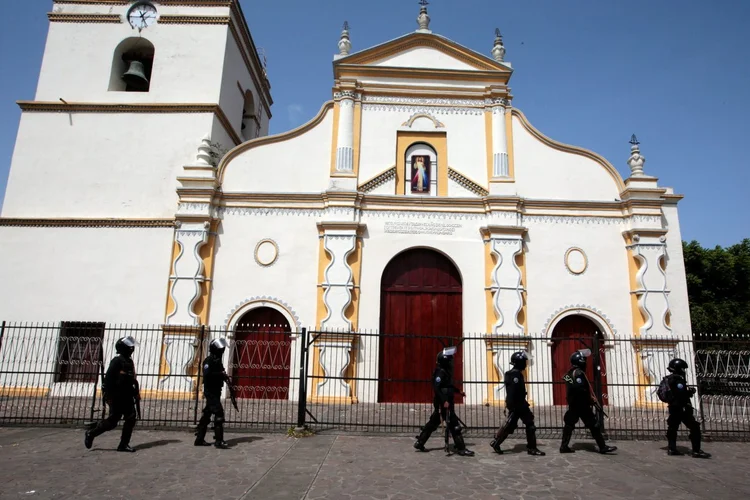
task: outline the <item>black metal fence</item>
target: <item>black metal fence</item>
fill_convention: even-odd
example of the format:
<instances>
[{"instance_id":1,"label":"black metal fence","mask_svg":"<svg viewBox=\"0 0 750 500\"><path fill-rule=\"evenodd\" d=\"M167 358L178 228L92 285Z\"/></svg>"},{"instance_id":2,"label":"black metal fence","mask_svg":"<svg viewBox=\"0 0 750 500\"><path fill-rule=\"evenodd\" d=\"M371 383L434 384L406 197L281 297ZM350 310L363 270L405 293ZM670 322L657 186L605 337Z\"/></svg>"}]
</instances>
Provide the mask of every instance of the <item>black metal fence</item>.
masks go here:
<instances>
[{"instance_id":1,"label":"black metal fence","mask_svg":"<svg viewBox=\"0 0 750 500\"><path fill-rule=\"evenodd\" d=\"M707 438L744 440L750 437L750 336L719 337L699 334L692 338L558 337L486 335L443 336L391 335L368 332L291 331L274 325L242 325L232 330L205 327L121 326L96 323L2 324L0 328L0 424L68 425L90 423L104 416L100 385L118 338L131 334L139 343L134 358L143 396L141 425L149 427L191 427L197 423L202 406L200 361L207 355L209 340L222 336L231 341L224 360L238 399L239 412L227 405L227 421L233 429L280 430L306 425L318 431L347 431L414 435L432 413L431 375L437 354L444 346L458 345L455 367L456 385L466 394L457 399L457 412L471 436L490 436L503 421L505 391L501 381L512 353L525 348L532 358L526 372L527 387L540 436L558 437L565 409L564 375L571 352L585 347L592 351L588 369L593 392L605 411L599 419L610 438L663 438L667 411L655 394L670 358L683 357L691 364L688 381L699 390L692 402Z\"/></svg>"}]
</instances>

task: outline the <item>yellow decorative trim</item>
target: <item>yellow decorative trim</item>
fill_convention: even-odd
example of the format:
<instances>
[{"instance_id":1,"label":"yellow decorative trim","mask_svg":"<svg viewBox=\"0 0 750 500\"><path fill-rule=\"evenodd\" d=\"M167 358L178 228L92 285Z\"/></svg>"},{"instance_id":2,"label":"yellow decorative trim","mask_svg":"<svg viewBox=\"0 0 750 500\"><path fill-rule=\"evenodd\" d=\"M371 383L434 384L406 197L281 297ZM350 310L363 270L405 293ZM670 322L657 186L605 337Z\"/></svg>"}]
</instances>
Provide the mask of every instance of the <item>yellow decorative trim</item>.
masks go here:
<instances>
[{"instance_id":1,"label":"yellow decorative trim","mask_svg":"<svg viewBox=\"0 0 750 500\"><path fill-rule=\"evenodd\" d=\"M512 71L506 66L488 58L447 39L439 38L429 34L415 33L365 50L341 59L333 64L334 66L343 65L365 65L372 64L402 52L418 47L424 47L433 48L449 56L459 60L479 70L489 70L496 74L500 72L508 79ZM467 73L475 73L475 71L463 70Z\"/></svg>"},{"instance_id":2,"label":"yellow decorative trim","mask_svg":"<svg viewBox=\"0 0 750 500\"><path fill-rule=\"evenodd\" d=\"M485 123L485 136L486 152L487 174L488 183L493 179L493 155L492 132L492 112L486 109L484 113Z\"/></svg>"},{"instance_id":3,"label":"yellow decorative trim","mask_svg":"<svg viewBox=\"0 0 750 500\"><path fill-rule=\"evenodd\" d=\"M509 170L509 174L510 182L515 182L514 155L513 127L512 112L505 112L506 128L506 139L508 159ZM506 178L506 182L508 181Z\"/></svg>"},{"instance_id":4,"label":"yellow decorative trim","mask_svg":"<svg viewBox=\"0 0 750 500\"><path fill-rule=\"evenodd\" d=\"M640 265L634 255L632 248L632 235L626 232L623 236L625 240L627 256L629 276L630 294L631 309L632 331L633 335L637 337L640 336L640 330L645 324L645 318L639 309L637 296L634 291L638 289L637 276Z\"/></svg>"},{"instance_id":5,"label":"yellow decorative trim","mask_svg":"<svg viewBox=\"0 0 750 500\"><path fill-rule=\"evenodd\" d=\"M417 143L423 143L432 147L435 151L437 155L437 188L439 197L448 197L447 137L446 132L421 132L397 131L396 195L405 195L406 152L409 147ZM420 200L424 200L436 197L430 196L417 196L408 198L415 198Z\"/></svg>"},{"instance_id":6,"label":"yellow decorative trim","mask_svg":"<svg viewBox=\"0 0 750 500\"><path fill-rule=\"evenodd\" d=\"M360 154L361 144L362 107L361 102L355 102L354 112L353 131L353 176L358 179L359 173Z\"/></svg>"},{"instance_id":7,"label":"yellow decorative trim","mask_svg":"<svg viewBox=\"0 0 750 500\"><path fill-rule=\"evenodd\" d=\"M503 374L499 374L493 359L494 355L493 349L499 346L506 346L513 347L519 350L528 350L531 342L526 336L484 335L485 342L487 386L486 396L482 404L502 408L506 406L504 398L500 399L495 398L494 388L502 383ZM530 375L528 369L524 371L527 384L530 380ZM533 401L529 397L528 402L530 406L533 406Z\"/></svg>"},{"instance_id":8,"label":"yellow decorative trim","mask_svg":"<svg viewBox=\"0 0 750 500\"><path fill-rule=\"evenodd\" d=\"M334 102L333 115L332 137L331 141L330 164L330 174L336 174L336 160L338 144L338 131L339 127L340 107L339 102Z\"/></svg>"},{"instance_id":9,"label":"yellow decorative trim","mask_svg":"<svg viewBox=\"0 0 750 500\"><path fill-rule=\"evenodd\" d=\"M212 283L215 259L217 234L220 221L215 220L211 222L209 230L209 237L207 243L200 248L199 254L203 262L204 270L204 275L207 279L200 284L201 290L201 294L194 306L194 311L198 316L201 325L208 325L211 301Z\"/></svg>"},{"instance_id":10,"label":"yellow decorative trim","mask_svg":"<svg viewBox=\"0 0 750 500\"><path fill-rule=\"evenodd\" d=\"M267 238L259 241L256 245L254 252L254 257L257 264L263 267L268 267L274 264L278 260L279 252L278 244L274 240ZM261 261L258 253L261 246L266 243L271 244L275 252L273 257L270 261L266 262Z\"/></svg>"},{"instance_id":11,"label":"yellow decorative trim","mask_svg":"<svg viewBox=\"0 0 750 500\"><path fill-rule=\"evenodd\" d=\"M219 183L223 183L224 172L231 161L240 154L253 148L263 145L286 141L296 137L312 129L323 121L333 106L333 101L329 101L324 104L319 112L313 119L297 128L284 133L257 138L239 145L227 152L219 164L217 170L217 178Z\"/></svg>"},{"instance_id":12,"label":"yellow decorative trim","mask_svg":"<svg viewBox=\"0 0 750 500\"><path fill-rule=\"evenodd\" d=\"M50 388L46 387L2 387L0 390L0 396L5 397L45 397L50 393Z\"/></svg>"},{"instance_id":13,"label":"yellow decorative trim","mask_svg":"<svg viewBox=\"0 0 750 500\"><path fill-rule=\"evenodd\" d=\"M429 114L425 113L415 113L408 119L400 125L402 126L411 128L416 119L421 118L426 118L430 120L436 128L444 128L445 125L434 117Z\"/></svg>"},{"instance_id":14,"label":"yellow decorative trim","mask_svg":"<svg viewBox=\"0 0 750 500\"><path fill-rule=\"evenodd\" d=\"M49 12L47 15L50 22L79 23L106 23L117 24L122 23L121 16L117 15L103 14L84 14L62 13Z\"/></svg>"},{"instance_id":15,"label":"yellow decorative trim","mask_svg":"<svg viewBox=\"0 0 750 500\"><path fill-rule=\"evenodd\" d=\"M366 193L376 188L392 179L395 179L396 175L396 167L395 165L378 174L362 184L358 186L358 191Z\"/></svg>"},{"instance_id":16,"label":"yellow decorative trim","mask_svg":"<svg viewBox=\"0 0 750 500\"><path fill-rule=\"evenodd\" d=\"M230 16L209 16L187 15L161 15L158 20L158 24L200 24L204 25L208 24L213 25L226 25L230 23Z\"/></svg>"},{"instance_id":17,"label":"yellow decorative trim","mask_svg":"<svg viewBox=\"0 0 750 500\"><path fill-rule=\"evenodd\" d=\"M561 143L553 140L544 135L531 124L523 113L515 107L512 111L512 115L516 116L527 131L531 133L534 137L544 144L557 150L582 156L590 159L598 163L603 167L616 183L619 192L625 191L625 183L619 173L605 158L598 154L586 149ZM509 144L509 149L512 142L512 140Z\"/></svg>"},{"instance_id":18,"label":"yellow decorative trim","mask_svg":"<svg viewBox=\"0 0 750 500\"><path fill-rule=\"evenodd\" d=\"M71 103L36 101L16 101L23 112L51 112L82 113L213 113L236 145L242 142L220 106L216 104L194 104L186 103L164 104L97 103Z\"/></svg>"},{"instance_id":19,"label":"yellow decorative trim","mask_svg":"<svg viewBox=\"0 0 750 500\"><path fill-rule=\"evenodd\" d=\"M578 275L582 274L587 270L589 262L586 253L581 249L577 247L570 247L566 252L564 258L564 262L567 270L574 275ZM569 257L572 252L579 252L583 256L584 262L583 269L579 270L573 270L569 262Z\"/></svg>"},{"instance_id":20,"label":"yellow decorative trim","mask_svg":"<svg viewBox=\"0 0 750 500\"><path fill-rule=\"evenodd\" d=\"M485 84L494 84L503 83L504 75L495 71L434 69L422 68L408 68L369 66L347 65L334 65L335 78L340 79L355 80L367 77L420 80L443 81L458 81L463 82L467 81Z\"/></svg>"},{"instance_id":21,"label":"yellow decorative trim","mask_svg":"<svg viewBox=\"0 0 750 500\"><path fill-rule=\"evenodd\" d=\"M175 304L170 292L172 284L170 277L175 275L175 262L180 254L180 246L173 236L173 247L169 267L169 272L167 276L166 298L165 305L165 316L164 314L165 321L175 310Z\"/></svg>"},{"instance_id":22,"label":"yellow decorative trim","mask_svg":"<svg viewBox=\"0 0 750 500\"><path fill-rule=\"evenodd\" d=\"M313 370L312 385L309 397L309 401L315 403L337 403L354 404L358 403L358 399L356 391L357 362L351 362L357 359L358 354L357 351L359 343L356 334L328 333L323 332L318 333L313 344ZM343 397L319 396L317 392L318 388L318 384L325 380L325 373L320 362L320 348L317 342L326 340L331 339L337 342L342 343L349 342L350 348L349 361L345 369L343 380L350 388L350 397ZM317 335L313 331L311 335Z\"/></svg>"},{"instance_id":23,"label":"yellow decorative trim","mask_svg":"<svg viewBox=\"0 0 750 500\"><path fill-rule=\"evenodd\" d=\"M472 180L455 170L449 167L448 170L448 178L454 181L466 189L481 197L488 196L489 194L488 190L479 184Z\"/></svg>"},{"instance_id":24,"label":"yellow decorative trim","mask_svg":"<svg viewBox=\"0 0 750 500\"><path fill-rule=\"evenodd\" d=\"M54 219L42 218L38 219L32 218L0 218L0 226L13 227L73 227L96 228L170 228L174 227L175 223L174 219Z\"/></svg>"},{"instance_id":25,"label":"yellow decorative trim","mask_svg":"<svg viewBox=\"0 0 750 500\"><path fill-rule=\"evenodd\" d=\"M485 331L491 332L493 326L497 320L497 317L494 309L493 296L491 288L492 284L492 280L491 275L497 263L496 257L492 255L492 251L490 242L487 238L483 240L484 246L485 274L485 285L484 289L485 293L486 313L486 327Z\"/></svg>"}]
</instances>

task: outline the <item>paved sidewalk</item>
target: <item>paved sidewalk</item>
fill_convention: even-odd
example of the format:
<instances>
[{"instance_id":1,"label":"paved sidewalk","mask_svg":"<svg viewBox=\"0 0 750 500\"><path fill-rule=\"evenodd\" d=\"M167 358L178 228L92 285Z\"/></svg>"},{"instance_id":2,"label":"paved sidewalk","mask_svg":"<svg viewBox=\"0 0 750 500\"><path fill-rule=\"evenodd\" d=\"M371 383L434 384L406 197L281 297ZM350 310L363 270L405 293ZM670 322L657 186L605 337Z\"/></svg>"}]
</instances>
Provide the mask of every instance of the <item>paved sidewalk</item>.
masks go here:
<instances>
[{"instance_id":1,"label":"paved sidewalk","mask_svg":"<svg viewBox=\"0 0 750 500\"><path fill-rule=\"evenodd\" d=\"M193 434L165 431L135 431L132 445L140 451L134 454L115 453L120 431L113 431L97 438L91 451L83 447L83 431L68 429L0 428L0 499L118 499L386 499L401 500L435 498L446 499L508 498L513 499L557 498L566 499L699 499L750 498L750 480L747 473L750 456L750 445L739 443L709 443L704 447L715 456L710 460L696 460L689 457L666 457L662 442L620 442L617 454L606 457L592 452L593 446L587 441L575 446L580 450L571 456L557 453L558 441L541 440L540 446L549 455L537 458L526 455L522 441L508 441L509 452L501 456L492 453L486 439L467 438L468 445L478 453L474 458L444 455L437 435L428 443L431 453L414 453L411 438L323 435L295 440L278 434L226 434L231 450L192 447Z\"/></svg>"}]
</instances>

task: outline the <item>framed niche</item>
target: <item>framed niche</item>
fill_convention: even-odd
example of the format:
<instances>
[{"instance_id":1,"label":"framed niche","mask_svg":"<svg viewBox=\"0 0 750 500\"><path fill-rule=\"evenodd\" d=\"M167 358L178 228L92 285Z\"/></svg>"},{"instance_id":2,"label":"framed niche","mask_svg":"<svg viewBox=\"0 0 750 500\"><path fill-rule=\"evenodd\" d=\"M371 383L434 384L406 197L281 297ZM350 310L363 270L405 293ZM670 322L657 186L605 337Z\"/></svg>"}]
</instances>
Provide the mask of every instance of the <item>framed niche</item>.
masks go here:
<instances>
[{"instance_id":1,"label":"framed niche","mask_svg":"<svg viewBox=\"0 0 750 500\"><path fill-rule=\"evenodd\" d=\"M437 196L438 191L437 180L437 172L438 160L436 152L431 146L423 143L415 143L406 149L404 166L405 170L404 175L404 194L408 196Z\"/></svg>"}]
</instances>

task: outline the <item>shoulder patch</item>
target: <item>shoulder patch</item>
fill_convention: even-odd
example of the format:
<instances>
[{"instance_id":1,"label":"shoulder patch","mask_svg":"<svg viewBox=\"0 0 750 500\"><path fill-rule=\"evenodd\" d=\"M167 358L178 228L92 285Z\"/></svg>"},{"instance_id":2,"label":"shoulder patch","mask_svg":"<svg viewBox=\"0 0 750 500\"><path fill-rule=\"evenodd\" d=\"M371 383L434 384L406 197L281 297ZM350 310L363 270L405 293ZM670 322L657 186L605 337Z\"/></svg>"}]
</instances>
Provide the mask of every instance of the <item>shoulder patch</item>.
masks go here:
<instances>
[{"instance_id":1,"label":"shoulder patch","mask_svg":"<svg viewBox=\"0 0 750 500\"><path fill-rule=\"evenodd\" d=\"M439 376L438 375L435 379L435 381L439 383L440 381L441 383L441 377Z\"/></svg>"},{"instance_id":2,"label":"shoulder patch","mask_svg":"<svg viewBox=\"0 0 750 500\"><path fill-rule=\"evenodd\" d=\"M205 369L203 370L207 370L209 369L209 365L210 364L206 363L203 368Z\"/></svg>"},{"instance_id":3,"label":"shoulder patch","mask_svg":"<svg viewBox=\"0 0 750 500\"><path fill-rule=\"evenodd\" d=\"M519 381L518 377L514 377L513 380L514 383L518 383Z\"/></svg>"},{"instance_id":4,"label":"shoulder patch","mask_svg":"<svg viewBox=\"0 0 750 500\"><path fill-rule=\"evenodd\" d=\"M678 389L683 389L684 387L685 386L681 383L678 383L677 386Z\"/></svg>"},{"instance_id":5,"label":"shoulder patch","mask_svg":"<svg viewBox=\"0 0 750 500\"><path fill-rule=\"evenodd\" d=\"M576 382L580 384L581 382L582 384L582 379L579 377L577 377L576 380Z\"/></svg>"}]
</instances>

